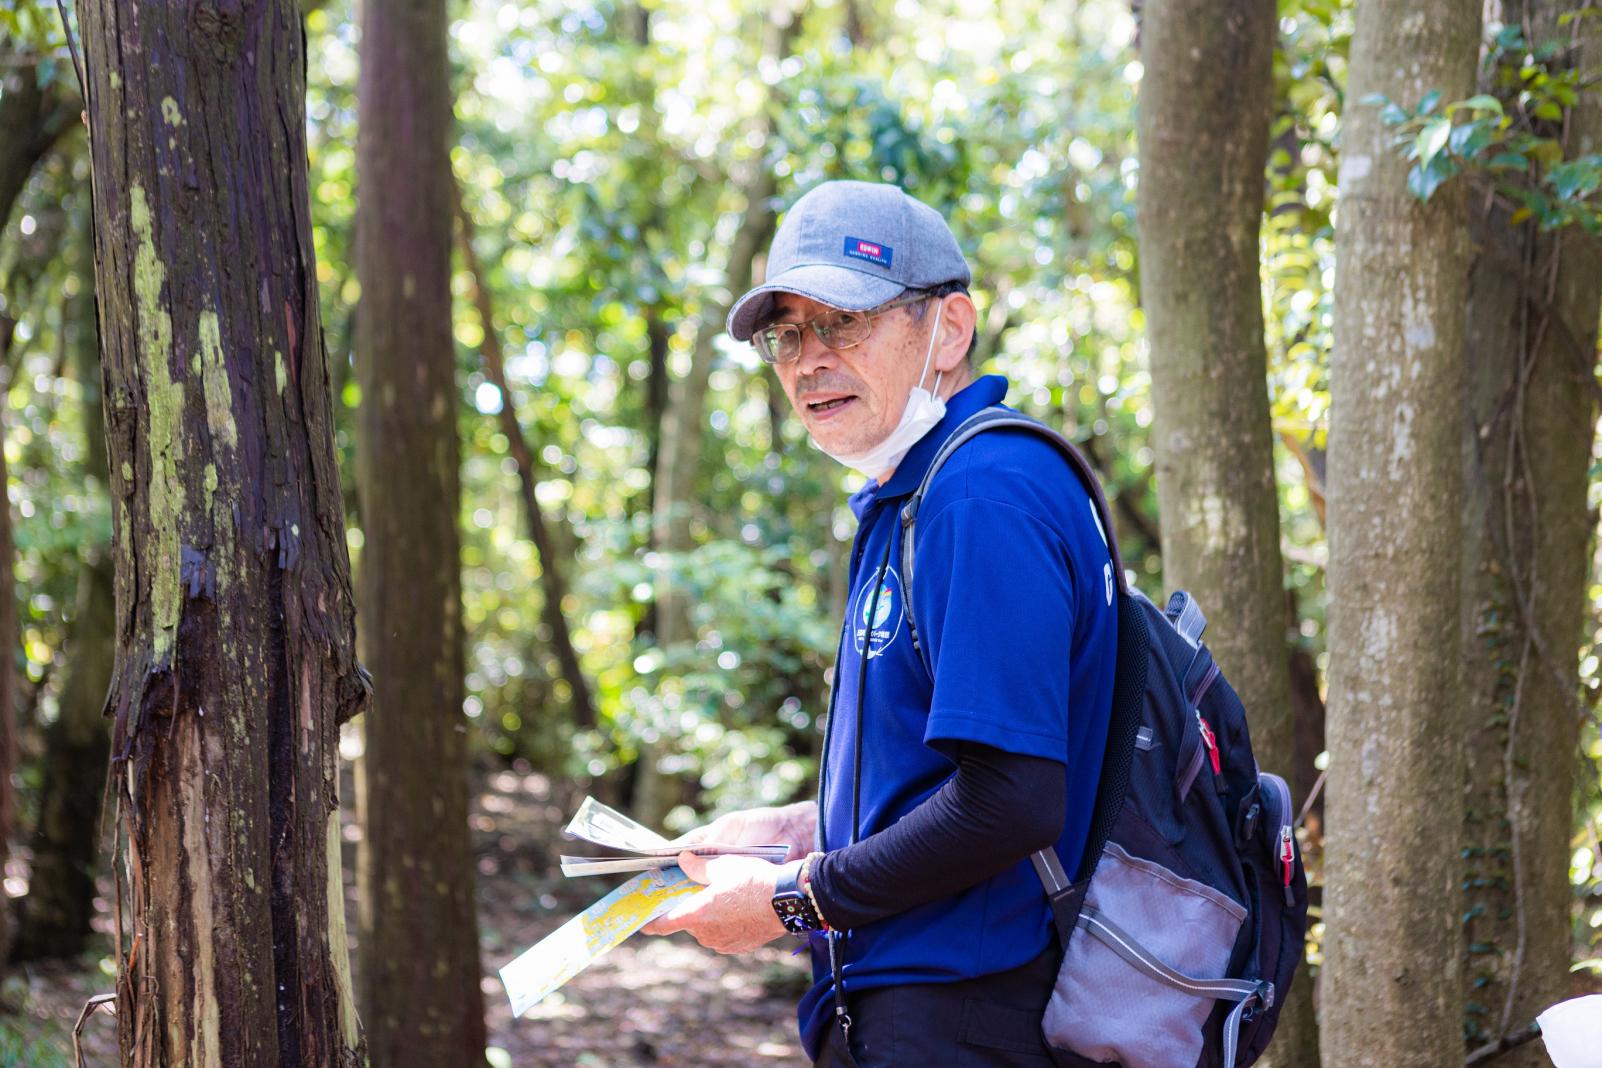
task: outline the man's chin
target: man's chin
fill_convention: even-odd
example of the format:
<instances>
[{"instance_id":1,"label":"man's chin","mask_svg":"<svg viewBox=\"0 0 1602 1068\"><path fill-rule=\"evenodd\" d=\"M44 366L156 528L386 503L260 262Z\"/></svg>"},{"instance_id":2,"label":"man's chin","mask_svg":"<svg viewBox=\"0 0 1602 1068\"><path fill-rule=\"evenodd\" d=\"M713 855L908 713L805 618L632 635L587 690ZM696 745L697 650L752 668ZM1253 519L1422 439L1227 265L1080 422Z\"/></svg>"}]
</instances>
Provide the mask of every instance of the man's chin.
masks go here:
<instances>
[{"instance_id":1,"label":"man's chin","mask_svg":"<svg viewBox=\"0 0 1602 1068\"><path fill-rule=\"evenodd\" d=\"M809 413L803 417L803 422L814 441L827 451L837 453L853 453L872 446L875 442L863 425L865 421L859 412L842 412L838 415L820 417Z\"/></svg>"},{"instance_id":2,"label":"man's chin","mask_svg":"<svg viewBox=\"0 0 1602 1068\"><path fill-rule=\"evenodd\" d=\"M838 428L828 427L821 432L819 428L808 423L808 429L813 441L824 451L833 455L851 455L862 451L872 443L863 444L860 434L838 434Z\"/></svg>"}]
</instances>

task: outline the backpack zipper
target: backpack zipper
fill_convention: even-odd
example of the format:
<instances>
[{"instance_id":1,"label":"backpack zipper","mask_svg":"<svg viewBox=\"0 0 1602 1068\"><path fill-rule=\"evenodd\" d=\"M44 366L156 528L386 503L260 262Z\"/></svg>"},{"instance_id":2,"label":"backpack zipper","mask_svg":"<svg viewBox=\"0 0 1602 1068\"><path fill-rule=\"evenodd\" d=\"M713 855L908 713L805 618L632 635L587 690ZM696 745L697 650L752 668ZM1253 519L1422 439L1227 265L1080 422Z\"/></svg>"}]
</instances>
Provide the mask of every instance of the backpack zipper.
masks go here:
<instances>
[{"instance_id":1,"label":"backpack zipper","mask_svg":"<svg viewBox=\"0 0 1602 1068\"><path fill-rule=\"evenodd\" d=\"M1195 713L1202 741L1211 763L1215 777L1221 774L1221 759L1217 744L1216 737L1211 727L1197 707Z\"/></svg>"},{"instance_id":2,"label":"backpack zipper","mask_svg":"<svg viewBox=\"0 0 1602 1068\"><path fill-rule=\"evenodd\" d=\"M1178 795L1181 802L1185 800L1200 770L1205 759L1205 745L1199 742L1195 746L1178 780Z\"/></svg>"},{"instance_id":3,"label":"backpack zipper","mask_svg":"<svg viewBox=\"0 0 1602 1068\"><path fill-rule=\"evenodd\" d=\"M1292 886L1295 862L1294 826L1292 821L1290 789L1284 779L1274 773L1261 773L1260 778L1276 796L1279 814L1279 824L1275 844L1277 860L1280 866L1281 881L1286 904L1289 908L1294 906L1294 892Z\"/></svg>"},{"instance_id":4,"label":"backpack zipper","mask_svg":"<svg viewBox=\"0 0 1602 1068\"><path fill-rule=\"evenodd\" d=\"M1199 731L1200 742L1191 755L1179 780L1179 798L1183 803L1200 771L1204 756L1210 760L1213 769L1215 787L1221 771L1221 755L1217 747L1216 735L1200 712L1199 704L1221 672L1215 661L1197 685L1191 699Z\"/></svg>"}]
</instances>

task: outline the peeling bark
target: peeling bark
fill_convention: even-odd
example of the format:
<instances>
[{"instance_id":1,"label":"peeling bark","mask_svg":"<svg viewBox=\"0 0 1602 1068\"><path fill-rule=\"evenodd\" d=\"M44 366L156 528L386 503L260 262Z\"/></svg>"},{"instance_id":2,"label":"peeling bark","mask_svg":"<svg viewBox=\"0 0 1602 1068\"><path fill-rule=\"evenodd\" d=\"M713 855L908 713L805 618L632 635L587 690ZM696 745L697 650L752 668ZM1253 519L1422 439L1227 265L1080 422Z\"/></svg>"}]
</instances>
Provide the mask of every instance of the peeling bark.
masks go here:
<instances>
[{"instance_id":1,"label":"peeling bark","mask_svg":"<svg viewBox=\"0 0 1602 1068\"><path fill-rule=\"evenodd\" d=\"M1481 13L1479 0L1358 0L1343 128L1327 499L1329 538L1329 670L1325 965L1322 975L1322 1054L1328 1063L1371 1068L1459 1065L1462 943L1457 911L1446 904L1460 899L1456 813L1462 805L1461 685L1456 622L1459 606L1463 305L1469 261L1463 184L1451 181L1422 204L1406 190L1407 162L1368 98L1376 92L1411 108L1431 89L1458 100L1473 92Z\"/></svg>"},{"instance_id":2,"label":"peeling bark","mask_svg":"<svg viewBox=\"0 0 1602 1068\"><path fill-rule=\"evenodd\" d=\"M363 300L356 330L357 373L362 389L357 456L364 538L360 570L363 656L374 674L375 700L365 719L361 847L358 854L362 1005L374 1062L386 1068L482 1065L486 1043L468 826L468 757L458 520L460 494L457 384L450 284L454 191L448 151L453 143L445 0L398 0L361 6L356 264Z\"/></svg>"},{"instance_id":3,"label":"peeling bark","mask_svg":"<svg viewBox=\"0 0 1602 1068\"><path fill-rule=\"evenodd\" d=\"M337 817L337 725L363 705L367 689L354 650L354 615L334 447L330 378L319 315L306 181L303 36L298 5L290 0L188 7L86 0L80 7L88 80L105 418L114 518L116 662L104 710L114 723L112 765L126 869L119 874L118 1020L122 1062L131 1066L203 1065L354 1068L367 1060L355 1015L339 911L329 905L328 825Z\"/></svg>"}]
</instances>

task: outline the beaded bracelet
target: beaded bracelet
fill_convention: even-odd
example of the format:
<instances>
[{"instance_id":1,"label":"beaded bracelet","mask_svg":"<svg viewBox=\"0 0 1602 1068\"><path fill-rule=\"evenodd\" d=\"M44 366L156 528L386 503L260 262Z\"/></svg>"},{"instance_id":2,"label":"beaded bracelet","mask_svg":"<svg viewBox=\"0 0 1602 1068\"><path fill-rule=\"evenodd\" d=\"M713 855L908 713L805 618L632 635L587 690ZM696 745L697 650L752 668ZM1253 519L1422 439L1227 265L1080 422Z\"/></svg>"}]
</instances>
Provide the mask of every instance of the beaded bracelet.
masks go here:
<instances>
[{"instance_id":1,"label":"beaded bracelet","mask_svg":"<svg viewBox=\"0 0 1602 1068\"><path fill-rule=\"evenodd\" d=\"M832 927L824 916L813 887L811 876L811 867L815 859L823 857L825 853L819 852L812 852L803 859L798 881L821 924L824 931L833 931Z\"/></svg>"}]
</instances>

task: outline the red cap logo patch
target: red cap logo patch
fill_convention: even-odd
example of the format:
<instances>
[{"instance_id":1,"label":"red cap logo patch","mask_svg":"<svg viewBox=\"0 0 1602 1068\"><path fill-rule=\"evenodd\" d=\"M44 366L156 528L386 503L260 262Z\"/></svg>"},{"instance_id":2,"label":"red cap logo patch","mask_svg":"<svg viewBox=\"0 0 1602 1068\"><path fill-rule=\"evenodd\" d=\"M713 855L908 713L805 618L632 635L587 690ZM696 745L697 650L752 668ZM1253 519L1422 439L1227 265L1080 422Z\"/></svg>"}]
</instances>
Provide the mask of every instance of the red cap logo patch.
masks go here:
<instances>
[{"instance_id":1,"label":"red cap logo patch","mask_svg":"<svg viewBox=\"0 0 1602 1068\"><path fill-rule=\"evenodd\" d=\"M893 256L893 249L889 246L859 238L849 236L845 238L843 252L845 256L865 260L886 268L891 267Z\"/></svg>"}]
</instances>

